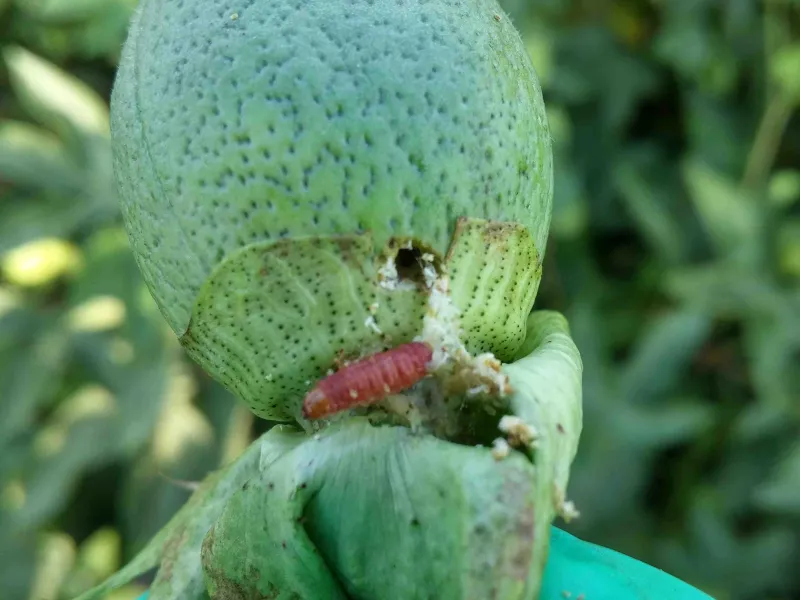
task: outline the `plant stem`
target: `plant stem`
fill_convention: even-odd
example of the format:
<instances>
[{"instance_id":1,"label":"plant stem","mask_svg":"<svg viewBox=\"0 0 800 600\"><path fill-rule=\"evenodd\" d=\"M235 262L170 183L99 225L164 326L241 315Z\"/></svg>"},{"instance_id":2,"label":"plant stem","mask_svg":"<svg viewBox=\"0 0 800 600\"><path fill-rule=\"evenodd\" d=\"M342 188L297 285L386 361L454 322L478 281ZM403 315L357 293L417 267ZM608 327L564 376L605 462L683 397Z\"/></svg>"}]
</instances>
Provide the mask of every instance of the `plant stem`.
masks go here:
<instances>
[{"instance_id":1,"label":"plant stem","mask_svg":"<svg viewBox=\"0 0 800 600\"><path fill-rule=\"evenodd\" d=\"M744 189L758 188L765 184L771 170L787 125L794 109L794 105L782 92L776 82L770 76L770 62L780 48L791 42L791 35L787 25L790 21L786 2L782 0L764 0L763 33L764 54L763 71L766 75L765 88L765 108L752 146L748 155L741 184Z\"/></svg>"},{"instance_id":2,"label":"plant stem","mask_svg":"<svg viewBox=\"0 0 800 600\"><path fill-rule=\"evenodd\" d=\"M749 153L742 181L742 187L750 189L762 186L765 182L771 170L786 128L794 110L794 103L789 101L783 94L776 94L769 102L760 122L753 144Z\"/></svg>"}]
</instances>

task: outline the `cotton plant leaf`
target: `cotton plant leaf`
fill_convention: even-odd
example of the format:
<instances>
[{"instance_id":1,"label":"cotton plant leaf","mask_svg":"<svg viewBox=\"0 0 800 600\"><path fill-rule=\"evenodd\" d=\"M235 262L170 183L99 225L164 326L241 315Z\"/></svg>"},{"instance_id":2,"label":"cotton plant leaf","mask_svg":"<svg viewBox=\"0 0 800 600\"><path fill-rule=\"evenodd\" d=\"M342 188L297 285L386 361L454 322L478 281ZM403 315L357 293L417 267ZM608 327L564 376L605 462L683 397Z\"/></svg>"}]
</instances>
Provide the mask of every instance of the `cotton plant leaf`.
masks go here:
<instances>
[{"instance_id":1,"label":"cotton plant leaf","mask_svg":"<svg viewBox=\"0 0 800 600\"><path fill-rule=\"evenodd\" d=\"M662 540L661 561L667 560L689 580L709 591L716 598L730 598L730 590L740 590L742 595L737 597L759 597L758 589L770 589L782 581L782 574L796 566L793 549L795 543L793 531L775 526L767 526L749 535L743 535L737 531L735 519L720 510L720 499L712 489L703 489L693 497L686 519L686 526L689 532L687 543L683 544Z\"/></svg>"},{"instance_id":2,"label":"cotton plant leaf","mask_svg":"<svg viewBox=\"0 0 800 600\"><path fill-rule=\"evenodd\" d=\"M771 205L779 209L785 209L790 207L800 199L800 171L793 169L784 169L777 171L772 175L768 184L768 197Z\"/></svg>"},{"instance_id":3,"label":"cotton plant leaf","mask_svg":"<svg viewBox=\"0 0 800 600\"><path fill-rule=\"evenodd\" d=\"M574 525L575 530L583 534L600 529L616 531L613 524L631 516L651 475L653 452L666 442L684 439L688 432L697 431L708 425L711 414L683 401L676 407L659 406L637 407L627 404L618 391L620 382L617 369L612 369L610 362L609 336L605 331L605 317L598 311L596 301L585 295L570 312L570 330L581 350L581 358L584 365L583 389L585 421L592 424L582 432L580 452L570 471L572 495L582 516ZM663 357L667 347L659 343L654 345L658 352L647 351L642 355L650 358L641 363L657 363L659 356ZM650 339L670 338L662 325L650 331ZM620 542L618 538L608 537L609 543ZM645 427L646 431L633 430L629 427ZM655 389L664 390L663 385L659 383ZM653 344L642 344L641 350ZM671 358L666 362L670 371ZM590 500L591 507L583 507ZM663 428L659 421L663 416ZM684 363L682 357L677 364Z\"/></svg>"},{"instance_id":4,"label":"cotton plant leaf","mask_svg":"<svg viewBox=\"0 0 800 600\"><path fill-rule=\"evenodd\" d=\"M647 241L658 255L670 264L678 264L686 255L688 248L686 241L686 235L681 226L681 221L675 213L670 191L666 189L663 182L649 172L644 166L639 165L635 157L621 161L614 171L614 180L627 209L641 231L645 232Z\"/></svg>"},{"instance_id":5,"label":"cotton plant leaf","mask_svg":"<svg viewBox=\"0 0 800 600\"><path fill-rule=\"evenodd\" d=\"M81 172L68 162L64 145L54 135L38 127L26 123L7 120L0 122L0 178L9 183L31 189L68 192L80 189L82 185Z\"/></svg>"},{"instance_id":6,"label":"cotton plant leaf","mask_svg":"<svg viewBox=\"0 0 800 600\"><path fill-rule=\"evenodd\" d=\"M696 353L711 333L711 318L698 311L684 310L668 313L657 318L640 336L631 358L622 371L618 394L620 403L640 403L652 401L676 383L683 374Z\"/></svg>"},{"instance_id":7,"label":"cotton plant leaf","mask_svg":"<svg viewBox=\"0 0 800 600\"><path fill-rule=\"evenodd\" d=\"M657 75L652 66L618 43L610 32L593 24L574 28L569 36L556 38L559 59L558 74L554 79L550 88L559 95L575 101L584 101L590 98L598 100L598 115L609 132L624 127L633 116L634 108L641 98L651 93L658 83Z\"/></svg>"},{"instance_id":8,"label":"cotton plant leaf","mask_svg":"<svg viewBox=\"0 0 800 600\"><path fill-rule=\"evenodd\" d=\"M683 175L687 189L701 220L712 243L720 254L736 264L752 268L761 264L764 258L761 241L763 234L763 216L759 211L756 199L747 192L738 187L736 183L701 160L697 159L687 159L683 165Z\"/></svg>"},{"instance_id":9,"label":"cotton plant leaf","mask_svg":"<svg viewBox=\"0 0 800 600\"><path fill-rule=\"evenodd\" d=\"M207 477L185 505L155 537L123 568L101 584L79 596L78 600L90 600L104 598L110 593L126 585L144 573L162 564L151 598L179 598L189 600L203 598L200 550L203 537L217 519L231 496L262 469L297 444L297 438L280 427L276 427L260 437L234 462Z\"/></svg>"},{"instance_id":10,"label":"cotton plant leaf","mask_svg":"<svg viewBox=\"0 0 800 600\"><path fill-rule=\"evenodd\" d=\"M20 536L19 538L3 539L0 545L0 580L3 584L3 598L28 598L31 584L35 577L37 546L37 540L31 536Z\"/></svg>"},{"instance_id":11,"label":"cotton plant leaf","mask_svg":"<svg viewBox=\"0 0 800 600\"><path fill-rule=\"evenodd\" d=\"M705 313L724 318L740 318L748 315L785 313L790 306L785 295L766 278L765 274L727 264L712 263L700 266L684 267L668 272L664 280L665 291L683 304L686 309ZM797 317L790 319L797 323Z\"/></svg>"},{"instance_id":12,"label":"cotton plant leaf","mask_svg":"<svg viewBox=\"0 0 800 600\"><path fill-rule=\"evenodd\" d=\"M594 365L584 391L587 396L594 390L593 397L604 402L603 406L587 406L587 410L594 408L591 418L594 425L594 436L590 435L584 440L584 450L575 468L575 493L577 498L592 498L591 510L576 526L590 528L598 522L613 523L634 506L649 477L649 471L654 452L668 445L689 439L712 425L716 412L694 399L673 398L671 391L677 387L692 358L710 334L711 319L700 311L688 309L665 314L653 320L651 325L641 333L629 359L613 381L607 381L604 389L589 385L605 365ZM582 345L582 356L589 360L590 342ZM601 429L608 433L598 439L597 432ZM596 325L588 330L599 331Z\"/></svg>"},{"instance_id":13,"label":"cotton plant leaf","mask_svg":"<svg viewBox=\"0 0 800 600\"><path fill-rule=\"evenodd\" d=\"M749 151L752 132L749 120L742 118L741 104L711 95L697 89L684 89L685 103L685 129L693 155L725 173L735 173L740 171Z\"/></svg>"},{"instance_id":14,"label":"cotton plant leaf","mask_svg":"<svg viewBox=\"0 0 800 600\"><path fill-rule=\"evenodd\" d=\"M137 550L143 547L170 519L181 507L207 473L231 462L245 450L253 439L250 433L253 419L245 420L237 418L241 412L252 418L251 413L217 385L191 387L178 401L170 394L153 433L153 438L148 451L133 462L123 483L120 498L120 531L130 548ZM182 377L187 380L188 365L184 365ZM235 418L243 422L244 427L234 424ZM230 440L229 430L236 439Z\"/></svg>"},{"instance_id":15,"label":"cotton plant leaf","mask_svg":"<svg viewBox=\"0 0 800 600\"><path fill-rule=\"evenodd\" d=\"M572 164L566 158L554 175L555 188L559 191L559 201L554 206L551 226L554 233L560 239L575 239L583 235L589 225L589 211L584 182ZM556 154L558 160L559 155L558 150Z\"/></svg>"},{"instance_id":16,"label":"cotton plant leaf","mask_svg":"<svg viewBox=\"0 0 800 600\"><path fill-rule=\"evenodd\" d=\"M50 23L56 22L69 24L88 18L101 10L107 4L109 0L17 0L16 4L23 11L35 18Z\"/></svg>"},{"instance_id":17,"label":"cotton plant leaf","mask_svg":"<svg viewBox=\"0 0 800 600\"><path fill-rule=\"evenodd\" d=\"M6 252L18 246L44 238L68 238L81 228L91 227L101 221L108 221L117 217L117 213L109 208L108 204L102 205L85 196L74 198L65 198L63 189L58 191L51 191L20 199L3 207L3 214L0 220L0 252Z\"/></svg>"},{"instance_id":18,"label":"cotton plant leaf","mask_svg":"<svg viewBox=\"0 0 800 600\"><path fill-rule=\"evenodd\" d=\"M89 19L81 23L80 28L70 30L74 43L70 45L70 52L78 56L88 58L104 58L118 65L123 43L127 34L130 21L136 7L137 0L117 0L112 2L107 2Z\"/></svg>"},{"instance_id":19,"label":"cotton plant leaf","mask_svg":"<svg viewBox=\"0 0 800 600\"><path fill-rule=\"evenodd\" d=\"M758 486L754 495L757 504L764 509L777 513L786 513L800 516L800 444L795 444L786 454L772 471L766 481Z\"/></svg>"},{"instance_id":20,"label":"cotton plant leaf","mask_svg":"<svg viewBox=\"0 0 800 600\"><path fill-rule=\"evenodd\" d=\"M661 60L674 68L679 75L688 80L697 82L704 90L726 92L735 83L738 67L734 54L729 44L709 23L707 16L708 6L701 2L675 2L665 7L663 27L654 40L654 51Z\"/></svg>"},{"instance_id":21,"label":"cotton plant leaf","mask_svg":"<svg viewBox=\"0 0 800 600\"><path fill-rule=\"evenodd\" d=\"M7 417L0 428L0 443L16 430L30 430L30 419L37 414L34 394L42 401L59 400L55 409L44 414L26 455L21 480L26 492L25 502L9 516L10 526L16 531L28 531L58 514L65 506L76 484L85 473L137 452L151 436L166 399L179 396L185 377L175 370L177 345L164 345L163 326L153 306L149 319L142 309L142 300L146 293L136 275L135 263L127 250L127 241L122 230L97 232L84 245L85 268L73 283L67 296L69 309L58 313L58 322L51 322L44 335L27 333L21 325L25 322L20 310L0 320L0 327L15 315L16 331L8 330L10 360L6 361L11 370L0 369L0 386L11 392L4 397L15 402L0 402L0 411ZM80 387L66 396L54 396L62 382L61 372L69 364L81 364L91 376L91 383ZM16 338L33 342L12 342Z\"/></svg>"},{"instance_id":22,"label":"cotton plant leaf","mask_svg":"<svg viewBox=\"0 0 800 600\"><path fill-rule=\"evenodd\" d=\"M750 358L750 374L760 403L791 412L796 405L798 391L791 375L797 372L797 353L800 349L800 320L788 318L779 319L753 319L745 325L744 338L745 347Z\"/></svg>"},{"instance_id":23,"label":"cotton plant leaf","mask_svg":"<svg viewBox=\"0 0 800 600\"><path fill-rule=\"evenodd\" d=\"M72 397L65 400L58 410L59 415L48 419L47 423L39 427L30 449L21 479L26 493L24 503L10 515L10 526L16 533L27 533L55 518L63 510L74 487L81 475L105 463L112 454L114 446L112 423L108 416L109 406L102 400L97 406L75 407ZM80 411L88 411L86 415L80 415ZM70 412L60 410L66 406ZM71 412L79 413L72 417Z\"/></svg>"},{"instance_id":24,"label":"cotton plant leaf","mask_svg":"<svg viewBox=\"0 0 800 600\"><path fill-rule=\"evenodd\" d=\"M101 60L111 65L119 64L120 55L138 0L32 0L16 0L23 4L51 4L47 8L47 15L38 15L34 11L18 12L19 18L14 20L15 39L27 48L31 48L59 64L72 64L76 61L90 61Z\"/></svg>"},{"instance_id":25,"label":"cotton plant leaf","mask_svg":"<svg viewBox=\"0 0 800 600\"><path fill-rule=\"evenodd\" d=\"M719 413L714 407L704 403L700 398L680 398L668 397L663 403L649 406L621 406L615 422L620 431L626 431L626 442L639 451L648 450L655 451L676 444L694 439L713 425Z\"/></svg>"},{"instance_id":26,"label":"cotton plant leaf","mask_svg":"<svg viewBox=\"0 0 800 600\"><path fill-rule=\"evenodd\" d=\"M185 378L181 370L181 356L177 344L164 342L164 326L138 275L136 264L129 252L127 238L121 229L112 228L95 232L85 243L85 268L69 291L69 311L62 316L65 324L70 327L75 357L92 373L96 381L110 390L116 399L114 447L116 452L127 455L137 452L150 439L168 398L179 394ZM121 321L106 331L101 321L115 318ZM87 306L91 317L79 318L81 311L86 315ZM122 313L118 316L102 314L115 311Z\"/></svg>"},{"instance_id":27,"label":"cotton plant leaf","mask_svg":"<svg viewBox=\"0 0 800 600\"><path fill-rule=\"evenodd\" d=\"M11 84L19 101L27 111L44 125L62 134L77 132L87 138L95 136L107 137L109 133L109 115L107 105L96 92L73 76L64 72L51 63L20 47L9 46L4 49L3 55L9 71Z\"/></svg>"},{"instance_id":28,"label":"cotton plant leaf","mask_svg":"<svg viewBox=\"0 0 800 600\"><path fill-rule=\"evenodd\" d=\"M775 81L786 96L788 100L794 103L800 103L800 77L798 77L798 71L800 68L800 44L794 43L782 48L772 57L769 65L771 74Z\"/></svg>"},{"instance_id":29,"label":"cotton plant leaf","mask_svg":"<svg viewBox=\"0 0 800 600\"><path fill-rule=\"evenodd\" d=\"M744 444L773 437L788 430L793 431L794 421L794 413L792 409L778 408L774 404L764 403L758 403L747 406L740 412L732 429L732 439L739 444Z\"/></svg>"},{"instance_id":30,"label":"cotton plant leaf","mask_svg":"<svg viewBox=\"0 0 800 600\"><path fill-rule=\"evenodd\" d=\"M63 329L50 319L42 318L24 309L0 318L0 335L5 321L13 321L21 330L9 334L0 344L0 448L11 442L15 436L28 432L35 422L37 411L51 401L60 384L68 363L68 339Z\"/></svg>"}]
</instances>

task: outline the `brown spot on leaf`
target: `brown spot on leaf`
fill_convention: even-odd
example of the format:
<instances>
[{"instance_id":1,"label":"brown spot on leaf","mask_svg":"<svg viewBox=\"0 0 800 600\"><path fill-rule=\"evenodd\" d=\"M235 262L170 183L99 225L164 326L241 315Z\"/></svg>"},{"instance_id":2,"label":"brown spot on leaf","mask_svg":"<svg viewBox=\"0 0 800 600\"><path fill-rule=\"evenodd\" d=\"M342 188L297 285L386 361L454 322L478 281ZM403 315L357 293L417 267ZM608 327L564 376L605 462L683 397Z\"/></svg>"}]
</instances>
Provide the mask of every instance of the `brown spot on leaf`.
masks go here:
<instances>
[{"instance_id":1,"label":"brown spot on leaf","mask_svg":"<svg viewBox=\"0 0 800 600\"><path fill-rule=\"evenodd\" d=\"M186 526L177 529L164 544L163 555L160 567L156 579L158 581L168 582L172 579L174 567L177 561L182 546L187 537Z\"/></svg>"},{"instance_id":2,"label":"brown spot on leaf","mask_svg":"<svg viewBox=\"0 0 800 600\"><path fill-rule=\"evenodd\" d=\"M507 474L498 501L513 511L513 516L509 516L510 520L508 533L511 537L509 545L511 552L508 558L508 571L507 576L520 581L525 581L528 576L533 555L535 531L534 501L530 496L530 483L528 473L515 470Z\"/></svg>"},{"instance_id":3,"label":"brown spot on leaf","mask_svg":"<svg viewBox=\"0 0 800 600\"><path fill-rule=\"evenodd\" d=\"M511 558L511 563L513 568L512 575L514 575L522 580L526 578L529 571L532 558L534 543L534 515L533 506L527 506L519 515L516 527L515 552Z\"/></svg>"}]
</instances>

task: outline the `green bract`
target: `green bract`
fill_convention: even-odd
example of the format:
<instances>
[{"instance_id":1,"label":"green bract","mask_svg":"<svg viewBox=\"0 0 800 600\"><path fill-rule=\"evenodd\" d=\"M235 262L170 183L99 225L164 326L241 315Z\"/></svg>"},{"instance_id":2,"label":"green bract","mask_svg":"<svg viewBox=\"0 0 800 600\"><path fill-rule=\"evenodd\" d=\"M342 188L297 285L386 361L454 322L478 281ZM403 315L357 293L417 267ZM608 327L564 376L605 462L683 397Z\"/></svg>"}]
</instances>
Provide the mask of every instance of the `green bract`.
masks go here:
<instances>
[{"instance_id":1,"label":"green bract","mask_svg":"<svg viewBox=\"0 0 800 600\"><path fill-rule=\"evenodd\" d=\"M114 160L126 223L140 268L165 317L193 357L262 416L282 420L296 418L302 392L329 369L336 354L363 354L408 341L420 333L427 293L416 266L421 255L431 255L439 270L451 270L454 304L462 310L465 347L510 361L519 347L538 286L552 200L552 154L541 91L519 35L493 0L275 0L271 1L143 0L124 52L112 101Z\"/></svg>"},{"instance_id":2,"label":"green bract","mask_svg":"<svg viewBox=\"0 0 800 600\"><path fill-rule=\"evenodd\" d=\"M347 419L313 437L286 426L276 427L254 443L236 463L211 477L158 537L117 575L79 600L97 599L160 563L150 600L202 600L207 592L213 600L236 598L355 599L375 600L460 599L532 600L538 597L553 518L566 510L564 502L570 464L576 451L581 428L581 361L561 315L536 311L528 320L525 356L504 367L516 388L510 400L514 413L536 432L536 448L511 450L506 457L489 448L461 445L415 433L405 427L373 426L363 419Z\"/></svg>"}]
</instances>

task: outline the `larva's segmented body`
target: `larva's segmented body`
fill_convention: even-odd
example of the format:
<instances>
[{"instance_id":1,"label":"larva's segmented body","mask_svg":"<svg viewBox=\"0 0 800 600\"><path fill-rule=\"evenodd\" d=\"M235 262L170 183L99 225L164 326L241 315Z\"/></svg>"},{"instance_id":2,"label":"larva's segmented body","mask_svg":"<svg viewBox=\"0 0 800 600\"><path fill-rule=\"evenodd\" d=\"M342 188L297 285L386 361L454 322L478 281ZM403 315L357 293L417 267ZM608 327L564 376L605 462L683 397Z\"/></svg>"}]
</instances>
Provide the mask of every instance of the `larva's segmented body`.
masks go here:
<instances>
[{"instance_id":1,"label":"larva's segmented body","mask_svg":"<svg viewBox=\"0 0 800 600\"><path fill-rule=\"evenodd\" d=\"M320 419L351 408L376 403L391 394L398 393L412 386L427 375L427 364L432 360L432 347L424 342L412 342L368 357L350 364L333 374L323 379L306 395L303 406L303 415L308 419Z\"/></svg>"}]
</instances>

